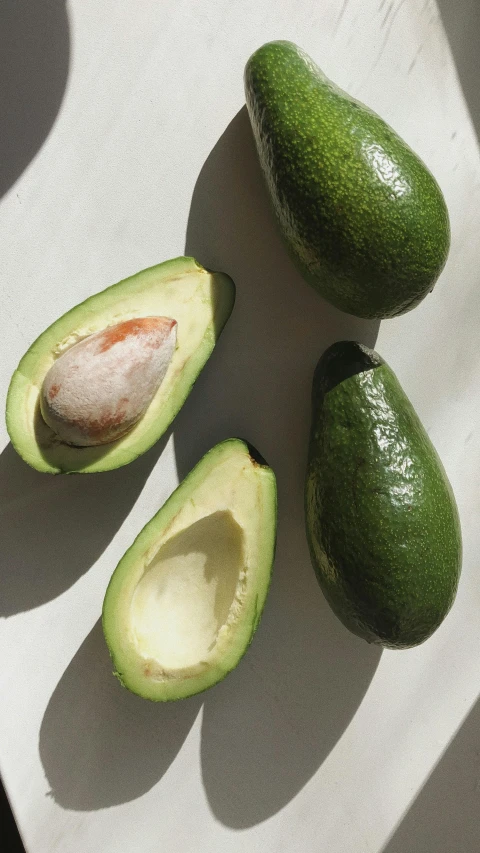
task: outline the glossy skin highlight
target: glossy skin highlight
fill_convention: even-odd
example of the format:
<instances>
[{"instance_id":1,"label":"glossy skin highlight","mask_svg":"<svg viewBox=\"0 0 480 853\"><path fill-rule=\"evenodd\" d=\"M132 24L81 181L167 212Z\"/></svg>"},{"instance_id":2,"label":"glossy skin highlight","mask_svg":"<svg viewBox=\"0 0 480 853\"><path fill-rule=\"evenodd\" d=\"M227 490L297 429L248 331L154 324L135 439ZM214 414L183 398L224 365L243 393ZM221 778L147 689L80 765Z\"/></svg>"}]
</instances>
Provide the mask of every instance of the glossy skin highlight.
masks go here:
<instances>
[{"instance_id":1,"label":"glossy skin highlight","mask_svg":"<svg viewBox=\"0 0 480 853\"><path fill-rule=\"evenodd\" d=\"M391 648L406 648L421 643L431 635L442 622L454 600L461 567L461 531L455 500L443 466L422 424L392 371L378 354L354 342L339 342L328 349L319 362L313 382L313 417L305 495L306 527L313 566L323 591L335 613L347 628L367 641Z\"/></svg>"},{"instance_id":2,"label":"glossy skin highlight","mask_svg":"<svg viewBox=\"0 0 480 853\"><path fill-rule=\"evenodd\" d=\"M335 86L303 51L288 41L264 44L248 61L245 71L246 100L260 161L280 230L287 248L302 275L328 301L345 312L367 318L390 318L412 309L431 291L446 262L450 241L449 217L443 196L436 181L421 160L379 116Z\"/></svg>"}]
</instances>

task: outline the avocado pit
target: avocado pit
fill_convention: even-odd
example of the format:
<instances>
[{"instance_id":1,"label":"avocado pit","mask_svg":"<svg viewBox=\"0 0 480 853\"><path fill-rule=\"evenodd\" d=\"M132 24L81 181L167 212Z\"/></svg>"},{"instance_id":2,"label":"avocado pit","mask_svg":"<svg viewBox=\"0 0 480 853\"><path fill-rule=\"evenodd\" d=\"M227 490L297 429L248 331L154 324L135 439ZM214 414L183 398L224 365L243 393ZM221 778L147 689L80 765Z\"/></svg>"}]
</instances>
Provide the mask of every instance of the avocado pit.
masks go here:
<instances>
[{"instance_id":1,"label":"avocado pit","mask_svg":"<svg viewBox=\"0 0 480 853\"><path fill-rule=\"evenodd\" d=\"M163 381L175 350L177 327L175 319L164 317L144 317L123 321L91 335L66 350L54 363L44 378L40 398L41 415L46 423L64 443L76 446L95 446L113 442L131 430L144 414Z\"/></svg>"}]
</instances>

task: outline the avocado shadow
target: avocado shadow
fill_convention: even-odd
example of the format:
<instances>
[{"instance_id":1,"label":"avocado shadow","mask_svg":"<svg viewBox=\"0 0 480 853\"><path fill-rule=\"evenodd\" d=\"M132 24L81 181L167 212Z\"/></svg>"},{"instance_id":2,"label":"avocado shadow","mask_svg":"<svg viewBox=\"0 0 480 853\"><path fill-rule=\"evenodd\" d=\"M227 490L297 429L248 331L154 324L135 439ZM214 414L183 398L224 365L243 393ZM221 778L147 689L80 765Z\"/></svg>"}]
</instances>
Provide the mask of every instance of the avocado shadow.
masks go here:
<instances>
[{"instance_id":1,"label":"avocado shadow","mask_svg":"<svg viewBox=\"0 0 480 853\"><path fill-rule=\"evenodd\" d=\"M447 0L437 0L437 4L453 57L464 95L475 130L478 139L480 139L480 88L478 84L478 45L480 37L480 6L477 0L458 0L454 4Z\"/></svg>"},{"instance_id":2,"label":"avocado shadow","mask_svg":"<svg viewBox=\"0 0 480 853\"><path fill-rule=\"evenodd\" d=\"M4 0L0 7L0 77L2 84L0 91L0 113L2 117L2 130L0 146L0 196L4 195L15 182L37 153L50 132L62 102L68 78L70 46L69 27L65 0L51 0L45 3L38 0Z\"/></svg>"},{"instance_id":3,"label":"avocado shadow","mask_svg":"<svg viewBox=\"0 0 480 853\"><path fill-rule=\"evenodd\" d=\"M261 625L245 658L226 680L205 695L201 742L202 779L210 807L223 824L238 829L258 824L283 808L315 774L350 722L365 695L379 661L381 652L349 634L333 616L318 587L311 566L304 532L303 491L310 424L310 393L315 365L327 346L340 339L353 339L374 347L380 323L353 318L326 304L299 276L286 253L276 231L257 160L246 108L241 108L205 161L194 189L186 236L186 252L208 267L229 273L237 285L236 308L209 362L175 422L174 437L178 476L182 480L205 451L224 438L237 435L253 443L276 472L279 497L278 538L273 580Z\"/></svg>"},{"instance_id":4,"label":"avocado shadow","mask_svg":"<svg viewBox=\"0 0 480 853\"><path fill-rule=\"evenodd\" d=\"M97 474L53 475L40 473L30 468L16 453L9 443L0 456L0 540L2 544L2 570L0 574L0 615L5 617L31 609L55 598L75 583L96 561L108 545L135 503L150 473L168 441L170 430L157 445L125 468Z\"/></svg>"},{"instance_id":5,"label":"avocado shadow","mask_svg":"<svg viewBox=\"0 0 480 853\"><path fill-rule=\"evenodd\" d=\"M479 786L480 732L480 699L475 704L435 767L404 817L383 849L383 853L450 853L457 851L464 853L478 853L480 832Z\"/></svg>"},{"instance_id":6,"label":"avocado shadow","mask_svg":"<svg viewBox=\"0 0 480 853\"><path fill-rule=\"evenodd\" d=\"M129 692L112 676L112 666L99 620L81 646L58 683L45 712L40 731L39 750L45 773L51 788L50 794L60 806L66 809L88 811L114 806L137 798L148 791L161 779L176 756L197 716L202 700L195 697L179 703L159 704L148 702Z\"/></svg>"}]
</instances>

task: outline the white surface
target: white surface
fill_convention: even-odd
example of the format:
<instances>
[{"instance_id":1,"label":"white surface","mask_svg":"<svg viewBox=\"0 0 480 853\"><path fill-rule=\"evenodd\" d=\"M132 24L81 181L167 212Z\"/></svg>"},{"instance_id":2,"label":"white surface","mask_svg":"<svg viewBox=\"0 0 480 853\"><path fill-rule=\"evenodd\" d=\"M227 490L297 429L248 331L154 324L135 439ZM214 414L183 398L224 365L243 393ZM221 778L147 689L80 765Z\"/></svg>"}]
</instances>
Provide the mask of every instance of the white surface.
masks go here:
<instances>
[{"instance_id":1,"label":"white surface","mask_svg":"<svg viewBox=\"0 0 480 853\"><path fill-rule=\"evenodd\" d=\"M175 0L128 2L72 0L68 4L70 63L66 92L53 128L35 157L0 202L0 226L3 323L1 378L3 395L13 369L31 340L61 313L90 294L152 263L187 252L233 276L238 286L237 305L217 349L165 442L126 469L94 477L52 478L29 471L6 444L0 459L2 573L0 767L29 853L107 853L207 851L211 853L328 851L332 853L445 853L478 851L478 759L471 759L465 784L462 761L449 760L446 779L434 774L425 805L436 825L451 799L449 829L435 835L421 813L388 841L479 695L480 591L477 573L480 446L478 395L480 164L476 142L434 0ZM377 327L338 313L301 282L285 256L271 222L244 112L242 74L246 58L263 42L280 36L300 43L335 81L382 114L425 159L445 191L454 234L450 259L435 292L411 315L382 323L376 347L395 369L439 449L458 497L464 532L464 570L456 606L435 636L417 650L379 653L345 632L327 608L310 568L303 530L302 497L312 371L323 349L337 338L356 337L373 344ZM111 676L98 620L107 579L134 536L208 447L234 433L255 443L278 474L280 506L278 556L264 618L250 651L235 673L211 692L178 705L157 708L123 692ZM50 50L65 53L61 26L49 28Z\"/></svg>"}]
</instances>

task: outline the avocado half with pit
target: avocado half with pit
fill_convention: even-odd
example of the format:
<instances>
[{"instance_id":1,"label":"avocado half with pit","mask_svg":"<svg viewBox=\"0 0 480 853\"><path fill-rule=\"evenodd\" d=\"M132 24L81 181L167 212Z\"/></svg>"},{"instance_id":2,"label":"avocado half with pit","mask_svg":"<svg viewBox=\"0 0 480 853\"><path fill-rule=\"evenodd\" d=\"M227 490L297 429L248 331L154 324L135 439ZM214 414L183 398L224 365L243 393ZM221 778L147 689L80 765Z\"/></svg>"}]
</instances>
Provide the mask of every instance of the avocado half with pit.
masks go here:
<instances>
[{"instance_id":1,"label":"avocado half with pit","mask_svg":"<svg viewBox=\"0 0 480 853\"><path fill-rule=\"evenodd\" d=\"M223 679L237 664L249 646L259 622L269 586L275 550L277 505L275 474L251 446L239 439L229 439L217 445L206 454L142 531L119 563L109 583L103 606L103 631L115 668L115 674L124 686L140 696L155 701L179 700L205 690Z\"/></svg>"},{"instance_id":2,"label":"avocado half with pit","mask_svg":"<svg viewBox=\"0 0 480 853\"><path fill-rule=\"evenodd\" d=\"M234 305L235 289L232 280L225 274L206 270L192 258L180 257L147 269L94 295L65 314L40 335L20 361L10 383L6 412L7 429L13 445L21 457L36 470L53 474L78 472L87 473L116 469L130 462L150 448L164 433L184 403L195 381L209 357ZM85 447L77 426L88 418L90 433ZM110 395L110 399L95 400L95 394ZM64 381L59 395L58 372ZM129 402L130 390L137 403ZM63 401L63 409L54 407Z\"/></svg>"}]
</instances>

